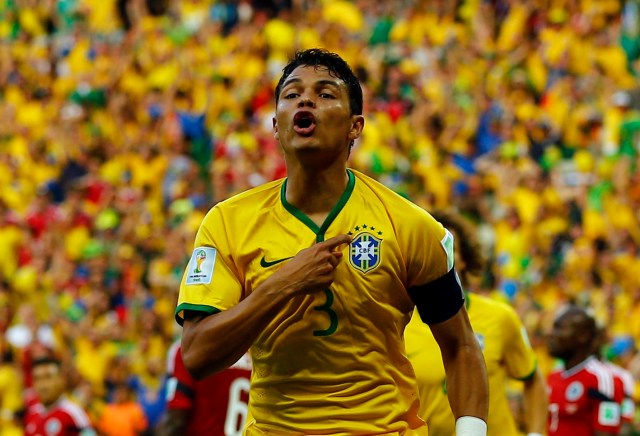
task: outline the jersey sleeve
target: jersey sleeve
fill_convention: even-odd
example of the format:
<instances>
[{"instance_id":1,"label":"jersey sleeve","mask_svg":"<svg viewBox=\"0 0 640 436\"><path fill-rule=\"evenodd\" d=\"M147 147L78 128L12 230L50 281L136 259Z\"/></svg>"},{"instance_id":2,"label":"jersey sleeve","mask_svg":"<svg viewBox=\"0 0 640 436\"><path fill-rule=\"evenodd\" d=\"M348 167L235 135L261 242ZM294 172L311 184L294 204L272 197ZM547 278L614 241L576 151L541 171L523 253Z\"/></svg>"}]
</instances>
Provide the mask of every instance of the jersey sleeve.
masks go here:
<instances>
[{"instance_id":1,"label":"jersey sleeve","mask_svg":"<svg viewBox=\"0 0 640 436\"><path fill-rule=\"evenodd\" d=\"M454 244L453 235L429 214L420 208L416 213L416 221L409 224L411 231L405 242L408 265L408 287L421 286L435 281L443 276L453 268L454 260Z\"/></svg>"},{"instance_id":2,"label":"jersey sleeve","mask_svg":"<svg viewBox=\"0 0 640 436\"><path fill-rule=\"evenodd\" d=\"M504 358L508 375L512 378L524 380L530 377L536 369L537 365L537 361L535 352L531 346L529 340L526 330L514 309L505 305L505 313L503 327L506 339Z\"/></svg>"},{"instance_id":3,"label":"jersey sleeve","mask_svg":"<svg viewBox=\"0 0 640 436\"><path fill-rule=\"evenodd\" d=\"M195 381L186 369L182 359L181 351L179 347L174 357L173 370L169 375L166 397L168 409L191 409L193 405L195 393Z\"/></svg>"},{"instance_id":4,"label":"jersey sleeve","mask_svg":"<svg viewBox=\"0 0 640 436\"><path fill-rule=\"evenodd\" d=\"M232 249L221 210L218 205L210 210L204 219L196 235L193 252L183 275L175 314L177 322L182 325L184 318L184 310L196 311L208 314L216 313L227 309L235 305L240 301L242 294L242 288L240 276L234 264Z\"/></svg>"},{"instance_id":5,"label":"jersey sleeve","mask_svg":"<svg viewBox=\"0 0 640 436\"><path fill-rule=\"evenodd\" d=\"M425 211L421 214L416 214L421 218L414 223L409 223L411 237L406 243L407 261L408 293L417 308L423 322L432 325L448 320L456 314L464 304L464 293L459 279L454 268L454 239L452 234Z\"/></svg>"}]
</instances>

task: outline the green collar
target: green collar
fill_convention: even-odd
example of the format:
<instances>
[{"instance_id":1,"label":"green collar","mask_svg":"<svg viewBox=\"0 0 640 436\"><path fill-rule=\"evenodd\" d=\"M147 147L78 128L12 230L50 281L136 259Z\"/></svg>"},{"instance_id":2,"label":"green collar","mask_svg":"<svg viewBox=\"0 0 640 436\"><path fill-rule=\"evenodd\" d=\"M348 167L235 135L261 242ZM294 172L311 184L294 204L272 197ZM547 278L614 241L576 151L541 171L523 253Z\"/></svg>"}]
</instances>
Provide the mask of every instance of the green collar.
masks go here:
<instances>
[{"instance_id":1,"label":"green collar","mask_svg":"<svg viewBox=\"0 0 640 436\"><path fill-rule=\"evenodd\" d=\"M351 171L347 168L348 182L345 190L335 206L332 209L320 227L306 215L286 200L286 190L287 180L286 178L281 188L281 201L285 209L300 221L312 230L316 235L316 240L319 242L324 240L325 233L331 224L346 204L350 197L355 187L355 177Z\"/></svg>"}]
</instances>

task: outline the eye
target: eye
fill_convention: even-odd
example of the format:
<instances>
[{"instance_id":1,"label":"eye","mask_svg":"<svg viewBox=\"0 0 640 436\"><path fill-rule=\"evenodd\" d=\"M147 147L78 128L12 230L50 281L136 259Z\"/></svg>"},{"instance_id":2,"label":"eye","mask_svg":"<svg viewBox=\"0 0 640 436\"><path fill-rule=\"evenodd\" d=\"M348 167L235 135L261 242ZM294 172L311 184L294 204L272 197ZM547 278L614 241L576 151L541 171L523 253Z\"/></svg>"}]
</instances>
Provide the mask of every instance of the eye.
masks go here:
<instances>
[{"instance_id":1,"label":"eye","mask_svg":"<svg viewBox=\"0 0 640 436\"><path fill-rule=\"evenodd\" d=\"M332 99L336 98L331 94L327 93L321 93L318 95L322 98L327 99Z\"/></svg>"},{"instance_id":2,"label":"eye","mask_svg":"<svg viewBox=\"0 0 640 436\"><path fill-rule=\"evenodd\" d=\"M290 93L285 94L284 99L291 99L295 98L300 95L299 94L294 92L290 92Z\"/></svg>"}]
</instances>

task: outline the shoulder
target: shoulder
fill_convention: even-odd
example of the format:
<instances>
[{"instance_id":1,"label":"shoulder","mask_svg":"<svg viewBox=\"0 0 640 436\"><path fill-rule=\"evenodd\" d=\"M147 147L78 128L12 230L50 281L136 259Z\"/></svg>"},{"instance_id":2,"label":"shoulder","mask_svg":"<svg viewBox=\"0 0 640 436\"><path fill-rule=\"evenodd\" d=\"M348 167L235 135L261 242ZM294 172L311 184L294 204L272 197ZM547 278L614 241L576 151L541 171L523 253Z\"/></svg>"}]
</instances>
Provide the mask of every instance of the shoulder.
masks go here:
<instances>
[{"instance_id":1,"label":"shoulder","mask_svg":"<svg viewBox=\"0 0 640 436\"><path fill-rule=\"evenodd\" d=\"M88 417L86 413L79 405L72 401L67 398L63 398L60 402L57 408L57 410L61 412L61 414L66 416L79 428L90 427L90 422Z\"/></svg>"},{"instance_id":2,"label":"shoulder","mask_svg":"<svg viewBox=\"0 0 640 436\"><path fill-rule=\"evenodd\" d=\"M507 323L511 323L515 321L520 324L518 315L513 307L509 303L484 295L474 293L469 295L470 301L470 311L473 310L484 313L490 314L491 318L497 321Z\"/></svg>"},{"instance_id":3,"label":"shoulder","mask_svg":"<svg viewBox=\"0 0 640 436\"><path fill-rule=\"evenodd\" d=\"M228 217L232 217L234 222L241 221L245 218L255 218L256 214L261 210L269 210L273 207L280 201L281 189L285 179L278 179L240 193L218 203L211 207L204 218L203 223L211 222Z\"/></svg>"},{"instance_id":4,"label":"shoulder","mask_svg":"<svg viewBox=\"0 0 640 436\"><path fill-rule=\"evenodd\" d=\"M412 209L426 213L427 212L408 199L402 196L380 182L369 176L356 170L350 169L348 170L355 176L357 184L360 184L360 188L367 197L378 197L383 203L403 208Z\"/></svg>"},{"instance_id":5,"label":"shoulder","mask_svg":"<svg viewBox=\"0 0 640 436\"><path fill-rule=\"evenodd\" d=\"M281 189L285 179L284 178L266 183L235 195L219 203L214 207L219 207L224 209L242 207L249 205L262 205L274 198L279 199L281 194Z\"/></svg>"},{"instance_id":6,"label":"shoulder","mask_svg":"<svg viewBox=\"0 0 640 436\"><path fill-rule=\"evenodd\" d=\"M421 207L387 187L378 181L366 175L355 170L349 169L354 175L357 181L356 186L357 192L362 196L364 203L371 203L376 202L380 204L392 221L394 221L398 224L402 223L402 228L420 231L435 232L442 235L445 233L442 225L432 217L428 211Z\"/></svg>"}]
</instances>

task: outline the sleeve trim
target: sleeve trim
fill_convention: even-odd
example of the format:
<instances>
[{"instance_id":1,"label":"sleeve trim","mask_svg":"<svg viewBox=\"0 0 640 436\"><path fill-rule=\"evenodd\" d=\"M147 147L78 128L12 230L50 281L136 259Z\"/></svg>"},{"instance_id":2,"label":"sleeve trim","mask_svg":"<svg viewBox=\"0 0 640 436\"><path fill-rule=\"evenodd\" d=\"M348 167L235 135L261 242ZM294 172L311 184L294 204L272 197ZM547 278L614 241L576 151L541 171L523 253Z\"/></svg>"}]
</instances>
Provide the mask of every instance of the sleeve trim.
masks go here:
<instances>
[{"instance_id":1,"label":"sleeve trim","mask_svg":"<svg viewBox=\"0 0 640 436\"><path fill-rule=\"evenodd\" d=\"M515 380L521 381L525 382L531 380L535 375L538 368L537 361L532 371L527 375L523 377L516 377Z\"/></svg>"},{"instance_id":2,"label":"sleeve trim","mask_svg":"<svg viewBox=\"0 0 640 436\"><path fill-rule=\"evenodd\" d=\"M177 323L181 326L183 326L184 320L183 312L186 310L198 312L202 312L207 315L215 314L220 312L220 310L216 308L211 306L198 304L182 303L176 308L175 313L175 318Z\"/></svg>"}]
</instances>

